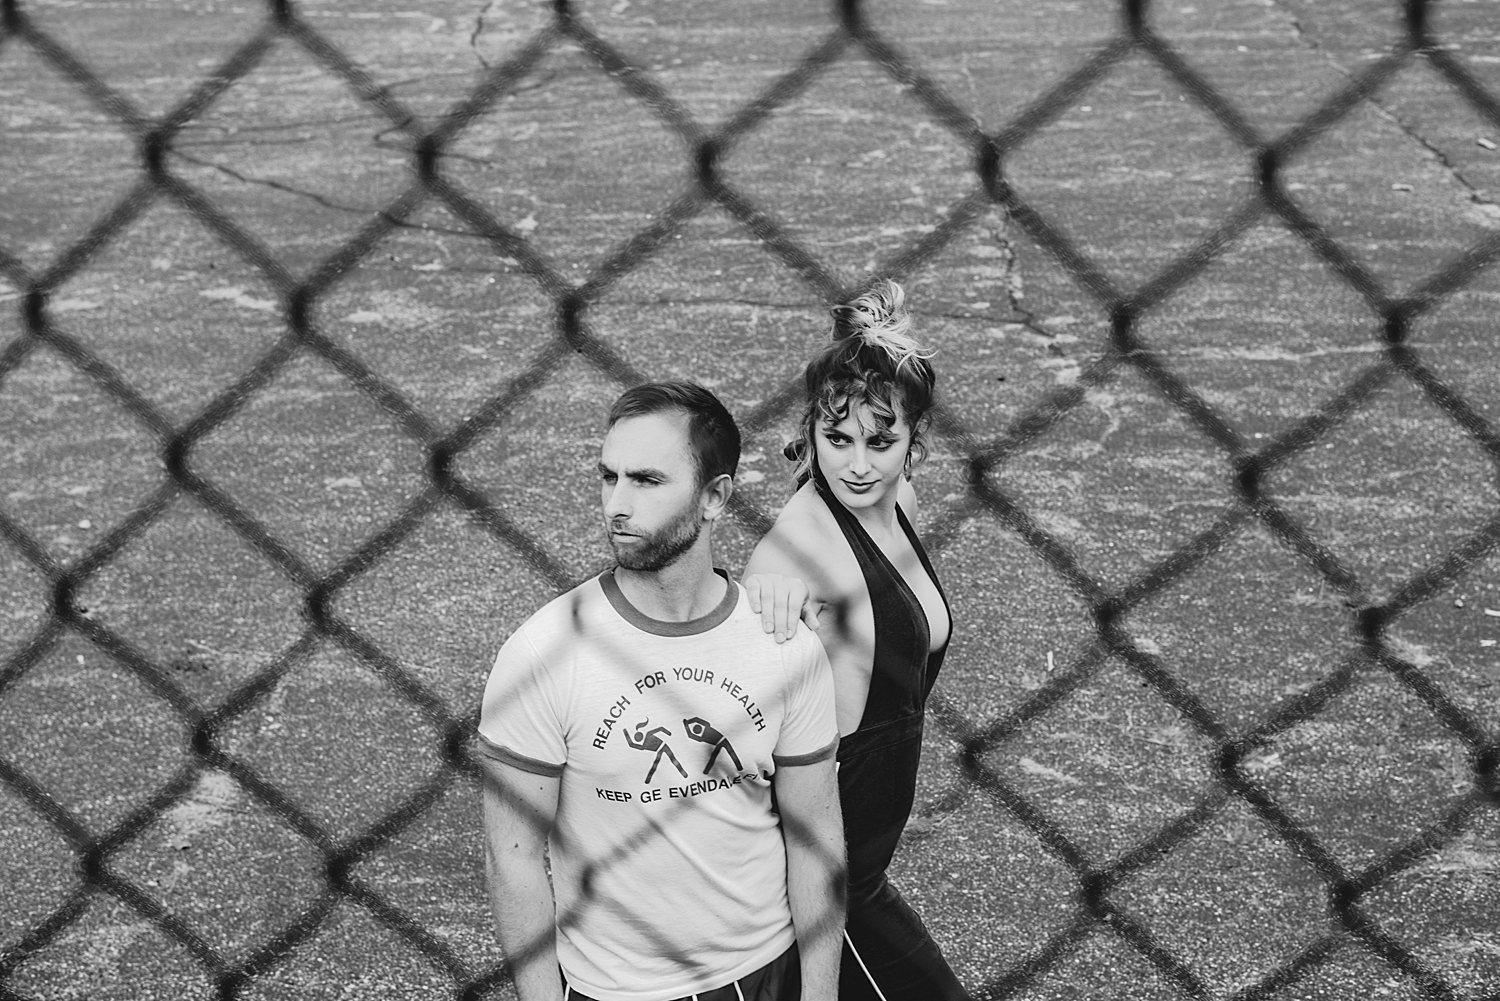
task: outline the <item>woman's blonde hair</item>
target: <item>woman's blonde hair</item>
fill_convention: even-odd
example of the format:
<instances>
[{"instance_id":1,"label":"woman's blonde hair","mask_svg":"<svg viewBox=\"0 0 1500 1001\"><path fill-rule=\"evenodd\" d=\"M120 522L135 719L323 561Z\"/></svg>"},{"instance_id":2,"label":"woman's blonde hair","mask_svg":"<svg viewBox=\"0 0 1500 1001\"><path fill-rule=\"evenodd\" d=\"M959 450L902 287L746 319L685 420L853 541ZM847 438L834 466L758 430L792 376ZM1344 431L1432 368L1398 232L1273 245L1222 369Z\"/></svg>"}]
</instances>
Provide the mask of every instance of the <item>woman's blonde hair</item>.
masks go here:
<instances>
[{"instance_id":1,"label":"woman's blonde hair","mask_svg":"<svg viewBox=\"0 0 1500 1001\"><path fill-rule=\"evenodd\" d=\"M902 287L893 280L881 278L849 302L832 308L832 339L809 363L804 373L807 403L802 420L800 440L788 446L788 455L797 462L796 477L799 485L811 477L815 457L814 438L819 422L840 423L856 405L865 404L887 429L901 416L911 429L912 465L922 462L926 455L925 433L934 399L935 373L929 361L933 354L910 335L911 321Z\"/></svg>"}]
</instances>

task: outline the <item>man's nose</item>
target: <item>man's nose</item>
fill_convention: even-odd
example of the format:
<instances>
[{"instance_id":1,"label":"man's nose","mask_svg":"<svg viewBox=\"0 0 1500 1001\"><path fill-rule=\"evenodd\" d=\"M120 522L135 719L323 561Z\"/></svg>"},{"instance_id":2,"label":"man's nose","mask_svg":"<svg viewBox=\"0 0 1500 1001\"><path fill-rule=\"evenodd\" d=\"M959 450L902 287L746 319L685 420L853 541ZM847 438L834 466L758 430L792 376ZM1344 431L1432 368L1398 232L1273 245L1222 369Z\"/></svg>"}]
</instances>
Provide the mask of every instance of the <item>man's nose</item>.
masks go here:
<instances>
[{"instance_id":1,"label":"man's nose","mask_svg":"<svg viewBox=\"0 0 1500 1001\"><path fill-rule=\"evenodd\" d=\"M619 480L612 486L605 486L604 503L604 513L607 519L628 518L630 513L630 500L628 487L625 481Z\"/></svg>"}]
</instances>

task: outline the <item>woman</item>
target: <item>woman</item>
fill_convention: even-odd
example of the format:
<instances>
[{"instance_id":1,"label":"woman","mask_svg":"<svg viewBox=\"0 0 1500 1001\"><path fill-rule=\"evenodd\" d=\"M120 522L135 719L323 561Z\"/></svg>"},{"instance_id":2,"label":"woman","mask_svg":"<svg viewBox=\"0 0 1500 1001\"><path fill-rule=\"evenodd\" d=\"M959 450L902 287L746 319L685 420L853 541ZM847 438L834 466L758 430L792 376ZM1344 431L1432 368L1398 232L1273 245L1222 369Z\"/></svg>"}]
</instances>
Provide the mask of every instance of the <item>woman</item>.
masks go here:
<instances>
[{"instance_id":1,"label":"woman","mask_svg":"<svg viewBox=\"0 0 1500 1001\"><path fill-rule=\"evenodd\" d=\"M808 401L799 440L787 448L798 464L798 488L752 556L745 573L780 573L803 578L820 606L833 609L819 632L833 668L839 731L839 785L849 857L849 904L840 987L840 1001L941 1001L968 998L920 920L885 876L913 803L925 703L946 651L951 628L950 608L912 525L916 503L910 473L923 457L935 380L928 353L909 335L910 320L900 285L884 280L848 304L835 308L833 340L810 362L805 373Z\"/></svg>"}]
</instances>

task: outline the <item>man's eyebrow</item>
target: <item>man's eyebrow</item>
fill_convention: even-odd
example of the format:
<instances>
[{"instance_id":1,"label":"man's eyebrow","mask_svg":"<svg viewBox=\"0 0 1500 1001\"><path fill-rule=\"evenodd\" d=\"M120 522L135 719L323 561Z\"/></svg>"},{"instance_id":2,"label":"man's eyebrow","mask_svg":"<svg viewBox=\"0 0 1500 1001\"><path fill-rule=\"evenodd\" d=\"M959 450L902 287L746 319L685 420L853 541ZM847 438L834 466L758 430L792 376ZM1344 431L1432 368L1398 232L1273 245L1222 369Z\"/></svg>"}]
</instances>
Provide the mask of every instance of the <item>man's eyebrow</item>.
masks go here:
<instances>
[{"instance_id":1,"label":"man's eyebrow","mask_svg":"<svg viewBox=\"0 0 1500 1001\"><path fill-rule=\"evenodd\" d=\"M622 475L628 478L638 478L645 477L662 480L666 480L670 478L666 471L653 467L646 467L627 469L622 472L618 473L601 460L598 464L598 470L601 475Z\"/></svg>"}]
</instances>

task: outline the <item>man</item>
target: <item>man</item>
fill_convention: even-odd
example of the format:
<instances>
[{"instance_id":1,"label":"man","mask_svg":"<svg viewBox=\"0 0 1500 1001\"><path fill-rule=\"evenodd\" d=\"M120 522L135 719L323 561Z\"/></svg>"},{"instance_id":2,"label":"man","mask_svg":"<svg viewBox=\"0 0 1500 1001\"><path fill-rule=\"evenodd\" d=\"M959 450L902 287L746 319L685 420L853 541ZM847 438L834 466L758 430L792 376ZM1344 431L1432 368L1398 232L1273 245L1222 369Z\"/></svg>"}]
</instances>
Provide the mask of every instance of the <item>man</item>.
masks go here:
<instances>
[{"instance_id":1,"label":"man","mask_svg":"<svg viewBox=\"0 0 1500 1001\"><path fill-rule=\"evenodd\" d=\"M536 612L501 648L487 684L479 729L490 897L521 1001L676 1001L835 1001L843 924L844 852L835 776L836 729L830 669L820 644L806 629L780 644L764 631L742 588L712 565L712 529L729 504L741 444L733 419L712 393L691 383L656 383L629 390L613 406L599 461L605 532L619 564ZM770 604L797 608L781 595Z\"/></svg>"}]
</instances>

